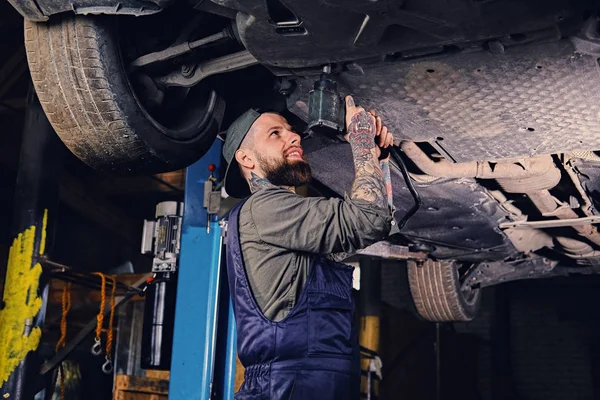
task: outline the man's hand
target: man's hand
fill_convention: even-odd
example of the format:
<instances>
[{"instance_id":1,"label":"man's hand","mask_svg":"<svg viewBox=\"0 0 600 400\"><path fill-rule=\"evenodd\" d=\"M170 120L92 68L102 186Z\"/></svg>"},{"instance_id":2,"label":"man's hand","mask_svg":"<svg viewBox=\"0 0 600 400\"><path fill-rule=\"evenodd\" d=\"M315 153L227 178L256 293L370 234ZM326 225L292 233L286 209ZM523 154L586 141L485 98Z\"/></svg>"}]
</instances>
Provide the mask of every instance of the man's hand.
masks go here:
<instances>
[{"instance_id":1,"label":"man's hand","mask_svg":"<svg viewBox=\"0 0 600 400\"><path fill-rule=\"evenodd\" d=\"M384 148L388 148L389 146L393 145L394 138L392 133L388 131L387 126L382 125L382 121L381 117L377 116L376 111L372 110L368 112L376 119L376 137L378 137L377 143L380 149ZM381 161L386 161L390 159L390 154L388 151L388 155L382 159L380 158Z\"/></svg>"},{"instance_id":2,"label":"man's hand","mask_svg":"<svg viewBox=\"0 0 600 400\"><path fill-rule=\"evenodd\" d=\"M383 126L381 118L376 115L375 111L366 112L362 107L356 106L352 96L346 96L346 128L347 134L343 137L351 144L358 141L364 149L375 149L377 158L381 155L381 148L386 148L393 144L393 136L386 126Z\"/></svg>"},{"instance_id":3,"label":"man's hand","mask_svg":"<svg viewBox=\"0 0 600 400\"><path fill-rule=\"evenodd\" d=\"M361 108L356 106L352 97L346 96L346 111L347 134L345 138L350 144L352 149L355 171L355 178L349 194L351 199L361 199L378 207L383 208L387 206L387 192L385 179L378 159L381 154L380 146L376 145L375 139L379 136L378 143L386 147L391 143L391 134L381 125L381 118L377 117Z\"/></svg>"}]
</instances>

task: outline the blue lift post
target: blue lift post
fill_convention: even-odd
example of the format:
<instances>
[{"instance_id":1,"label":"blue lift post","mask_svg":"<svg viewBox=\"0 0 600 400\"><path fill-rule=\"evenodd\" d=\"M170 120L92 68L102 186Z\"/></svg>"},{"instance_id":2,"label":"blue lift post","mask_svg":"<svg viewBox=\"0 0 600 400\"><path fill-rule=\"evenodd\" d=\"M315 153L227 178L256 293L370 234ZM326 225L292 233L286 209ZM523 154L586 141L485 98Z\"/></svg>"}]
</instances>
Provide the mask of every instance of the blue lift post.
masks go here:
<instances>
[{"instance_id":1,"label":"blue lift post","mask_svg":"<svg viewBox=\"0 0 600 400\"><path fill-rule=\"evenodd\" d=\"M203 203L204 185L210 175L209 164L216 165L217 179L221 161L221 140L216 140L209 151L199 161L188 167L186 177L180 253L170 380L169 400L205 400L217 398L227 400L233 399L236 353L235 326L230 298L227 288L223 243L220 226L216 216L212 216L209 223L206 209Z\"/></svg>"}]
</instances>

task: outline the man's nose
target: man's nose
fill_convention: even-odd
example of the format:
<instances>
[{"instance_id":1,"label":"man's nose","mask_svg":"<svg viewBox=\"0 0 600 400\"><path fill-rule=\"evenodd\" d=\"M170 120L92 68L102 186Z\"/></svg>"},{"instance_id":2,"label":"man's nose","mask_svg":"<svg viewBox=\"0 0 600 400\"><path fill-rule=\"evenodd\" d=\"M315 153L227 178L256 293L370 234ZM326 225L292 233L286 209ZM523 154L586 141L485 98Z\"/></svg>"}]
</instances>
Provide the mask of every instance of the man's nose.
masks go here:
<instances>
[{"instance_id":1,"label":"man's nose","mask_svg":"<svg viewBox=\"0 0 600 400\"><path fill-rule=\"evenodd\" d=\"M300 135L292 131L290 131L290 143L293 145L300 145L301 139Z\"/></svg>"}]
</instances>

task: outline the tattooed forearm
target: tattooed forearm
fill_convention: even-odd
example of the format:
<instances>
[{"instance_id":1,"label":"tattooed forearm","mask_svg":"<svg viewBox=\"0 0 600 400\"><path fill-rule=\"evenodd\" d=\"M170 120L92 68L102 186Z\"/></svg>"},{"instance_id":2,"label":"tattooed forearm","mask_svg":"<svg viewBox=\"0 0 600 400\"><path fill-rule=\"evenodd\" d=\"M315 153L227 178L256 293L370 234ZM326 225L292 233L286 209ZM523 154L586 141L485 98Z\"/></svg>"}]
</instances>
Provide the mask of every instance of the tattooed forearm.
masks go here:
<instances>
[{"instance_id":1,"label":"tattooed forearm","mask_svg":"<svg viewBox=\"0 0 600 400\"><path fill-rule=\"evenodd\" d=\"M361 199L369 202L379 207L384 208L387 206L387 195L384 178L380 168L376 168L372 172L356 174L351 190L350 197L354 199Z\"/></svg>"},{"instance_id":2,"label":"tattooed forearm","mask_svg":"<svg viewBox=\"0 0 600 400\"><path fill-rule=\"evenodd\" d=\"M387 207L387 193L385 179L376 156L375 131L375 123L372 117L364 111L353 116L348 128L348 140L351 145L354 159L355 169L355 177L350 194L350 198L355 199L362 199L382 208Z\"/></svg>"},{"instance_id":3,"label":"tattooed forearm","mask_svg":"<svg viewBox=\"0 0 600 400\"><path fill-rule=\"evenodd\" d=\"M374 159L375 139L375 124L371 116L364 111L362 111L352 117L351 121L348 127L349 141L351 145L353 154L355 161L355 165L363 166L363 165Z\"/></svg>"},{"instance_id":4,"label":"tattooed forearm","mask_svg":"<svg viewBox=\"0 0 600 400\"><path fill-rule=\"evenodd\" d=\"M260 177L253 172L252 171L251 176L248 180L249 186L252 193L253 193L260 189L265 188L274 187L274 185L270 183L267 179Z\"/></svg>"}]
</instances>

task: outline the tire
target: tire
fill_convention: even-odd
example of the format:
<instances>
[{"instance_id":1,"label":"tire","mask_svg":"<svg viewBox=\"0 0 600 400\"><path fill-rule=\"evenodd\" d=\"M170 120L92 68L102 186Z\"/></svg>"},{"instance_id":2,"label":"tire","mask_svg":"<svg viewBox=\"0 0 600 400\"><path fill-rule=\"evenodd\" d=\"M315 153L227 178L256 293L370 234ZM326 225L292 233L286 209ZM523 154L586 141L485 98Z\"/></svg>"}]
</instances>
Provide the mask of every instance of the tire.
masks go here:
<instances>
[{"instance_id":1,"label":"tire","mask_svg":"<svg viewBox=\"0 0 600 400\"><path fill-rule=\"evenodd\" d=\"M116 23L118 17L104 16L57 16L50 23L36 23L25 19L25 45L33 83L43 108L51 124L66 146L83 162L98 170L114 173L141 174L165 172L183 168L198 160L211 146L218 132L224 112L225 103L213 90L209 90L205 108L201 109L182 130L186 134L177 136L177 132L160 124L142 106L129 81L121 54Z\"/></svg>"},{"instance_id":2,"label":"tire","mask_svg":"<svg viewBox=\"0 0 600 400\"><path fill-rule=\"evenodd\" d=\"M462 291L458 271L458 266L455 262L426 260L421 266L413 261L408 261L408 276L411 293L418 314L426 320L436 322L461 321L470 321L477 315L481 301L481 289L472 289L468 292Z\"/></svg>"}]
</instances>

